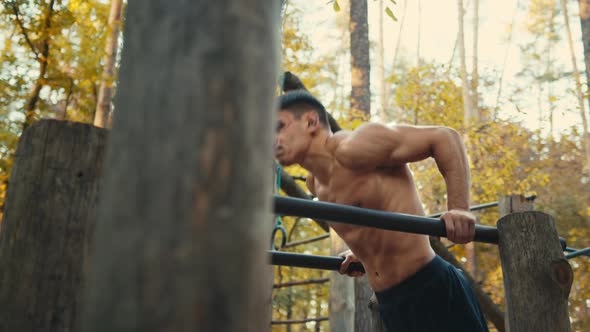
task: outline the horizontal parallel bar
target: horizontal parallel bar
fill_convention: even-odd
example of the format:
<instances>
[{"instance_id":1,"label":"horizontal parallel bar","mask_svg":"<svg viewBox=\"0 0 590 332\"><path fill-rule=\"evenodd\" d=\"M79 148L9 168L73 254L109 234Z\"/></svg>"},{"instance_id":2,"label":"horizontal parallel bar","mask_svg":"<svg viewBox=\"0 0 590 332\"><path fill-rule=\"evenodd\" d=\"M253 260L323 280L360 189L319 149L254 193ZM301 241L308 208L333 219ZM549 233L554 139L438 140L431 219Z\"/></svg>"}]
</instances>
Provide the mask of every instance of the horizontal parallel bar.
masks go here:
<instances>
[{"instance_id":1,"label":"horizontal parallel bar","mask_svg":"<svg viewBox=\"0 0 590 332\"><path fill-rule=\"evenodd\" d=\"M388 230L435 236L446 237L446 230L443 220L428 217L374 210L345 205L280 196L274 195L274 211L276 214L309 218L319 220L323 220L338 223L342 223ZM497 228L483 225L476 224L474 241L494 244L498 244L499 238ZM566 247L565 240L560 238L562 248Z\"/></svg>"},{"instance_id":2,"label":"horizontal parallel bar","mask_svg":"<svg viewBox=\"0 0 590 332\"><path fill-rule=\"evenodd\" d=\"M564 258L569 259L581 256L590 256L590 247L589 247L587 248L586 248L578 250L571 248L566 248L566 251L571 252L568 254L564 256L566 257Z\"/></svg>"},{"instance_id":3,"label":"horizontal parallel bar","mask_svg":"<svg viewBox=\"0 0 590 332\"><path fill-rule=\"evenodd\" d=\"M316 237L305 239L303 240L290 242L288 243L284 246L281 248L287 248L294 247L300 245L306 244L329 238L331 234L327 233Z\"/></svg>"},{"instance_id":4,"label":"horizontal parallel bar","mask_svg":"<svg viewBox=\"0 0 590 332\"><path fill-rule=\"evenodd\" d=\"M311 322L315 322L328 321L330 317L320 317L316 318L310 318L294 320L286 320L276 321L274 320L270 323L273 325L282 325L299 324Z\"/></svg>"},{"instance_id":5,"label":"horizontal parallel bar","mask_svg":"<svg viewBox=\"0 0 590 332\"><path fill-rule=\"evenodd\" d=\"M365 226L388 230L429 235L446 237L446 229L442 220L420 216L360 208L352 206L280 196L274 196L274 205L276 214L311 218L312 219L329 220L330 222L351 224L359 226ZM482 225L476 225L475 241L496 244L498 243L498 232L496 228Z\"/></svg>"},{"instance_id":6,"label":"horizontal parallel bar","mask_svg":"<svg viewBox=\"0 0 590 332\"><path fill-rule=\"evenodd\" d=\"M323 278L319 279L313 279L297 281L288 282L276 284L272 285L274 289L290 287L297 286L315 284L321 284L329 282L330 278Z\"/></svg>"},{"instance_id":7,"label":"horizontal parallel bar","mask_svg":"<svg viewBox=\"0 0 590 332\"><path fill-rule=\"evenodd\" d=\"M269 251L271 258L271 264L275 265L308 268L317 269L338 271L344 259L342 257L310 255L276 251ZM356 271L365 272L362 263L351 263L347 271L351 272Z\"/></svg>"},{"instance_id":8,"label":"horizontal parallel bar","mask_svg":"<svg viewBox=\"0 0 590 332\"><path fill-rule=\"evenodd\" d=\"M475 211L482 210L487 208L494 207L498 206L499 202L500 201L496 201L494 202L484 203L477 205L472 206L470 207L470 211ZM444 213L445 212L439 212L441 213L437 213L429 215L428 216L428 217L433 218L437 218L441 217ZM534 200L535 200L537 196L535 195L525 196L525 200L529 201Z\"/></svg>"}]
</instances>

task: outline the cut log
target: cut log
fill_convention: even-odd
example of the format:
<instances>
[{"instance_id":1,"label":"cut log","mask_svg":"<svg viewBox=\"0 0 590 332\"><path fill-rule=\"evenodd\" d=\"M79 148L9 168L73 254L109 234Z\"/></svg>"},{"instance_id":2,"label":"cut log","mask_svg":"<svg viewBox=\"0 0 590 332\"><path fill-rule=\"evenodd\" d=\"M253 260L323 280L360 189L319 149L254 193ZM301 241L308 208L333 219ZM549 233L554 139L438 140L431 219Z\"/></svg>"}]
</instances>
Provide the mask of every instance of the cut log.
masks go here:
<instances>
[{"instance_id":1,"label":"cut log","mask_svg":"<svg viewBox=\"0 0 590 332\"><path fill-rule=\"evenodd\" d=\"M52 120L45 120L28 127L21 137L17 149L6 202L4 219L0 236L0 331L55 332L75 331L80 319L81 291L85 283L84 271L88 264L90 238L93 233L102 162L107 136L106 130L82 124Z\"/></svg>"}]
</instances>

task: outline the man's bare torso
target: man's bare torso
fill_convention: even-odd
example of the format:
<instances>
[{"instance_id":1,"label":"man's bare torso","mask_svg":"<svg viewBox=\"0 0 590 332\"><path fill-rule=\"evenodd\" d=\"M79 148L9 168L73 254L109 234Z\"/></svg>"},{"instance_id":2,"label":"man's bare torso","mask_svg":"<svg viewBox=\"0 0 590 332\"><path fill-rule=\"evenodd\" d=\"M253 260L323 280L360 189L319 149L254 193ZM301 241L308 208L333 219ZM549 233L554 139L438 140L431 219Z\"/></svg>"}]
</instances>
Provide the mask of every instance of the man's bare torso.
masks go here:
<instances>
[{"instance_id":1,"label":"man's bare torso","mask_svg":"<svg viewBox=\"0 0 590 332\"><path fill-rule=\"evenodd\" d=\"M342 165L335 156L333 160L331 173L328 181L323 182L311 177L309 183L311 189L320 200L335 203L356 206L364 208L419 215L424 214L415 186L412 175L407 165L390 168L367 170L353 170ZM375 229L375 228L353 226L339 223L330 223L334 229L361 261L365 267L370 284L375 291L381 291L399 283L416 272L434 257L434 253L431 248L427 236ZM328 140L342 139L342 135L338 136ZM339 142L327 142L327 144L336 144Z\"/></svg>"}]
</instances>

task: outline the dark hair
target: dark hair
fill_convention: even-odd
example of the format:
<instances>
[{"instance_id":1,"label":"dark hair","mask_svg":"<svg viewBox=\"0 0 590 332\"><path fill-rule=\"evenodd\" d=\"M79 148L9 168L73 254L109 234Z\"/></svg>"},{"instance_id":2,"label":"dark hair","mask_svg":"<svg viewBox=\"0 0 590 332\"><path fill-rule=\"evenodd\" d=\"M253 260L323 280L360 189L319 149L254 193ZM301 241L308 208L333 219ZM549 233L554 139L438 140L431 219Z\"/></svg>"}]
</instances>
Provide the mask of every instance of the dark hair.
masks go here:
<instances>
[{"instance_id":1,"label":"dark hair","mask_svg":"<svg viewBox=\"0 0 590 332\"><path fill-rule=\"evenodd\" d=\"M302 89L300 90L293 90L284 94L279 97L279 111L287 111L293 114L298 118L306 112L312 111L316 112L319 116L320 123L326 128L330 127L328 122L327 111L321 102L310 93ZM309 106L307 107L300 107L302 106Z\"/></svg>"}]
</instances>

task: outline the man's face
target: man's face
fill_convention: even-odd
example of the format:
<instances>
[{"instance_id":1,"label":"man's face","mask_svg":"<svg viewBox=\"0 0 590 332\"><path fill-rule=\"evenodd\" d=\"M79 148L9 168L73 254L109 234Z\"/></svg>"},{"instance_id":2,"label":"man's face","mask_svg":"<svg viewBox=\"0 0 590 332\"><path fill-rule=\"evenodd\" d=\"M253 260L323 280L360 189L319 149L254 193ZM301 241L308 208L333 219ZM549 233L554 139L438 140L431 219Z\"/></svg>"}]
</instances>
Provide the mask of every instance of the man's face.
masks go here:
<instances>
[{"instance_id":1,"label":"man's face","mask_svg":"<svg viewBox=\"0 0 590 332\"><path fill-rule=\"evenodd\" d=\"M301 163L305 157L311 141L312 135L307 126L306 116L304 115L297 119L294 114L286 111L278 112L276 131L275 152L275 156L279 163L285 166L291 165L297 163Z\"/></svg>"}]
</instances>

